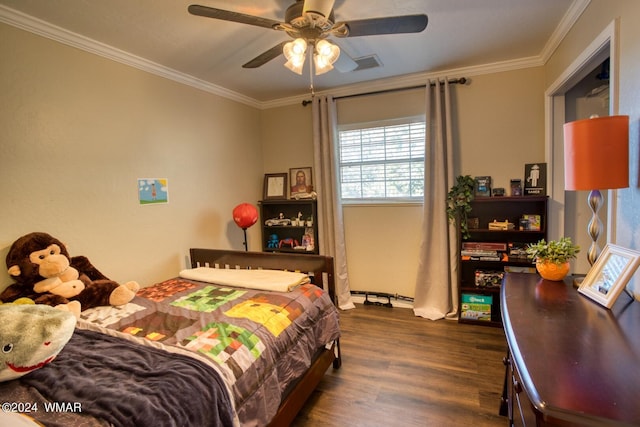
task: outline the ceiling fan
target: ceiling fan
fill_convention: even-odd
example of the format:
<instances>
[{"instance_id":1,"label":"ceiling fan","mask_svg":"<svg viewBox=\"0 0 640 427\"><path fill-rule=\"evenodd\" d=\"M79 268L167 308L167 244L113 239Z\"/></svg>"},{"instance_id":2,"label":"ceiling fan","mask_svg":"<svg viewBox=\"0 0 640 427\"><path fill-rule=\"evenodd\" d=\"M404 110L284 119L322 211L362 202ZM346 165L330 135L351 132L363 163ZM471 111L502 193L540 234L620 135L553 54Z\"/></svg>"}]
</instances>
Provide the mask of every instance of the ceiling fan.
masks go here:
<instances>
[{"instance_id":1,"label":"ceiling fan","mask_svg":"<svg viewBox=\"0 0 640 427\"><path fill-rule=\"evenodd\" d=\"M340 48L324 39L330 36L342 38L389 34L418 33L426 28L428 21L427 15L421 14L364 19L336 22L333 9L335 0L296 0L296 2L287 8L283 22L256 16L194 4L188 7L188 12L194 15L235 22L286 32L295 41L284 41L259 55L243 65L243 68L257 68L284 53L288 60L285 66L300 75L307 45L313 45L315 52L314 58L317 75L330 70L340 54ZM349 65L342 65L340 71L349 71L358 67L354 60L347 57Z\"/></svg>"}]
</instances>

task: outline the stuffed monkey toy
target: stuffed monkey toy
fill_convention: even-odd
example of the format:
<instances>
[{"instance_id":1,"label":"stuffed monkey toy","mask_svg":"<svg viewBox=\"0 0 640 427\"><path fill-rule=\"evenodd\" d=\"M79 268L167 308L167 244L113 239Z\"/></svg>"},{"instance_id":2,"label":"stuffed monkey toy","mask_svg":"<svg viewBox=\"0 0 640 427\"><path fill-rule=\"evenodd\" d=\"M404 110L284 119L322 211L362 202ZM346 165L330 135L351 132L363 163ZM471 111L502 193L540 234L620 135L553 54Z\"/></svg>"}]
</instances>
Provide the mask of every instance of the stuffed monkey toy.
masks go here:
<instances>
[{"instance_id":1,"label":"stuffed monkey toy","mask_svg":"<svg viewBox=\"0 0 640 427\"><path fill-rule=\"evenodd\" d=\"M138 283L132 280L123 285L109 279L96 269L85 256L70 257L66 247L62 242L46 233L34 232L21 237L13 243L6 257L6 263L9 273L17 283L8 287L0 296L2 302L11 302L19 298L30 298L38 304L45 304L71 311L79 318L80 311L99 306L127 304L139 289Z\"/></svg>"}]
</instances>

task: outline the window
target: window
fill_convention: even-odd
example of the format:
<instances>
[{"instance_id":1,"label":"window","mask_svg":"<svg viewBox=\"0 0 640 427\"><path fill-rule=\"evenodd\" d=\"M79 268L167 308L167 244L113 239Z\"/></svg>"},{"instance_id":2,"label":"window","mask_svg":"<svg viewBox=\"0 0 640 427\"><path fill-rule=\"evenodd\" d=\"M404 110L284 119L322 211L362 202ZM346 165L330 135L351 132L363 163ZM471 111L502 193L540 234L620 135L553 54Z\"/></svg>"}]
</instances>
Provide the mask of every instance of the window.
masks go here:
<instances>
[{"instance_id":1,"label":"window","mask_svg":"<svg viewBox=\"0 0 640 427\"><path fill-rule=\"evenodd\" d=\"M339 129L338 154L340 187L342 200L346 202L353 201L423 201L424 191L425 122L406 119L400 122L370 125L355 125Z\"/></svg>"}]
</instances>

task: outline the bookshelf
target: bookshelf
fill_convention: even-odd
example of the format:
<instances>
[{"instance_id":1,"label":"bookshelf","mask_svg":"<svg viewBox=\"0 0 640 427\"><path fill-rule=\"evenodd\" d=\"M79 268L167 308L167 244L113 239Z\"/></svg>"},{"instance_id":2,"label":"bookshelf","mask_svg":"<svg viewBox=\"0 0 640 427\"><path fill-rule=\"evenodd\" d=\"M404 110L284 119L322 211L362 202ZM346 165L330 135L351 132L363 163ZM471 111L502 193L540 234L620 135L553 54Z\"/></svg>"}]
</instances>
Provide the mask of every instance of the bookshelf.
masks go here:
<instances>
[{"instance_id":1,"label":"bookshelf","mask_svg":"<svg viewBox=\"0 0 640 427\"><path fill-rule=\"evenodd\" d=\"M262 251L267 252L278 252L297 253L318 254L317 201L310 199L302 199L298 200L263 200L259 202L261 218L262 240ZM303 222L297 223L298 216Z\"/></svg>"},{"instance_id":2,"label":"bookshelf","mask_svg":"<svg viewBox=\"0 0 640 427\"><path fill-rule=\"evenodd\" d=\"M526 256L524 249L527 245L547 237L548 196L513 196L511 197L478 197L471 202L470 222L474 223L469 229L470 237L462 241L460 249L461 258L459 280L460 323L469 323L493 326L502 326L499 295L503 274L508 271L530 271L535 273L535 266ZM521 223L522 218L527 218L531 221ZM504 222L513 225L505 227Z\"/></svg>"}]
</instances>

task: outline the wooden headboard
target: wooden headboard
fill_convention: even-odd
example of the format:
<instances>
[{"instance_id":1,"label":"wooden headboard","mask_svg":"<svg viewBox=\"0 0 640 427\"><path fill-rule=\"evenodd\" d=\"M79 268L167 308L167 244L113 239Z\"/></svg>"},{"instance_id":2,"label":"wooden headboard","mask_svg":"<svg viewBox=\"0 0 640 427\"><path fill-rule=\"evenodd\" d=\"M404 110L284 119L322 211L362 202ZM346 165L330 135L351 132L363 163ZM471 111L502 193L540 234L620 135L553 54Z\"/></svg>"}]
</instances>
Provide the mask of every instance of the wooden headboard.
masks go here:
<instances>
[{"instance_id":1,"label":"wooden headboard","mask_svg":"<svg viewBox=\"0 0 640 427\"><path fill-rule=\"evenodd\" d=\"M334 262L332 257L311 254L275 253L209 249L208 249L190 248L191 268L208 266L215 268L266 269L297 271L312 275L314 284L328 292L333 302L337 305L334 276Z\"/></svg>"},{"instance_id":2,"label":"wooden headboard","mask_svg":"<svg viewBox=\"0 0 640 427\"><path fill-rule=\"evenodd\" d=\"M203 267L253 269L273 269L303 272L313 276L313 282L328 292L333 303L337 306L337 297L335 292L334 271L334 262L332 257L308 254L254 252L191 248L190 255L192 268ZM337 338L332 347L328 349L324 347L307 372L290 392L281 404L277 413L269 425L271 427L290 425L297 414L322 378L328 367L332 364L337 370L341 365L341 353L339 340Z\"/></svg>"}]
</instances>

